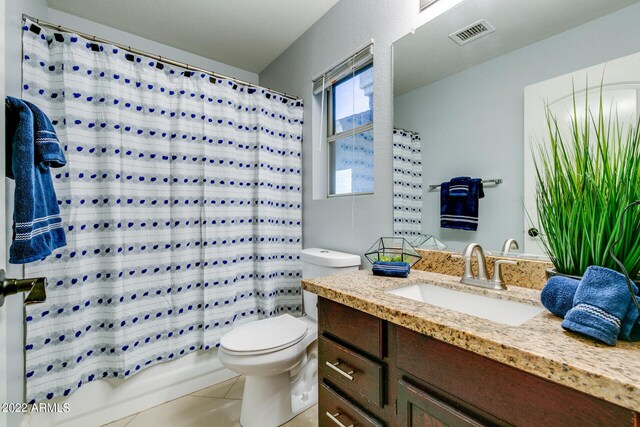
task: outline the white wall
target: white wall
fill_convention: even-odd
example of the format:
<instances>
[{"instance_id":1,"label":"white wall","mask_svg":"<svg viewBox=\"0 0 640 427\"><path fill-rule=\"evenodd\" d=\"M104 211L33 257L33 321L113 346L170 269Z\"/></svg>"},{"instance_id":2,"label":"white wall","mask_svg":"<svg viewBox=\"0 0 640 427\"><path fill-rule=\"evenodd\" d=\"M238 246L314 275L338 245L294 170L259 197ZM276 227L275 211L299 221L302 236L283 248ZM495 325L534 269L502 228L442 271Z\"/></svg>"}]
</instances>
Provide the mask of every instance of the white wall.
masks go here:
<instances>
[{"instance_id":1,"label":"white wall","mask_svg":"<svg viewBox=\"0 0 640 427\"><path fill-rule=\"evenodd\" d=\"M448 4L455 3L449 0L442 0L419 15L418 0L341 0L259 75L261 84L302 97L305 102L305 114L303 153L303 247L323 247L362 255L378 237L392 235L393 230L392 203L392 76L391 43L430 18ZM318 139L319 132L317 120L313 121L314 98L312 94L312 79L374 38L374 144L375 194L362 196L313 199L312 190L312 152L315 156L319 147L312 147L312 139ZM326 155L326 147L318 155Z\"/></svg>"},{"instance_id":2,"label":"white wall","mask_svg":"<svg viewBox=\"0 0 640 427\"><path fill-rule=\"evenodd\" d=\"M576 70L640 51L640 3L491 60L396 98L394 108L396 126L420 132L423 143L423 230L435 235L455 249L462 249L471 239L481 243L486 249L499 250L506 239L513 237L522 242L523 231L530 226L524 221L523 198L523 166L525 151L523 142L524 128L524 87L528 85ZM485 198L480 201L479 227L477 232L441 229L439 225L440 191L428 191L428 184L438 183L460 175L504 178L504 183L498 186L489 185L485 187ZM576 82L577 89L584 86L585 82Z\"/></svg>"},{"instance_id":3,"label":"white wall","mask_svg":"<svg viewBox=\"0 0 640 427\"><path fill-rule=\"evenodd\" d=\"M222 367L218 360L216 351L202 351L149 369L126 381L99 381L87 384L68 398L55 401L69 403L71 411L67 413L49 414L33 414L25 420L32 426L49 426L53 425L76 426L101 425L225 380L235 375ZM7 0L4 18L6 53L2 56L6 62L6 77L4 81L7 95L21 97L21 30L23 13L38 18L163 56L254 83L258 82L258 74L223 64L80 18L48 8L45 0ZM16 296L1 309L0 327L4 327L2 322L13 326L7 329L6 343L10 369L7 373L7 402L22 402L24 398L23 331L23 310ZM7 198L7 217L11 219L12 213L11 181L9 182ZM9 414L8 426L17 426L22 420L21 414ZM23 276L22 268L12 266L9 272L12 276ZM0 147L4 154L4 143Z\"/></svg>"},{"instance_id":4,"label":"white wall","mask_svg":"<svg viewBox=\"0 0 640 427\"><path fill-rule=\"evenodd\" d=\"M342 0L260 74L260 81L264 85L303 97L305 101L305 116L303 162L303 246L308 247L318 246L361 254L380 236L392 235L392 173L393 81L391 44L425 21L424 14L418 14L418 1L368 0ZM639 5L615 12L613 20L602 19L582 29L561 35L546 44L542 42L530 48L533 59L527 67L517 69L506 61L504 71L494 75L481 65L477 67L475 79L489 79L496 85L498 93L482 91L472 82L463 83L454 91L452 81L432 84L433 100L444 103L483 97L479 111L504 118L500 127L481 128L485 135L480 141L463 133L468 128L463 121L456 118L442 118L436 140L456 141L450 153L443 148L434 151L423 125L433 123L419 106L398 111L397 125L408 122L403 118L417 119L401 127L421 131L423 143L423 170L426 183L439 182L442 177L456 176L456 170L475 172L480 176L491 176L498 172L506 181L500 187L500 197L497 201L493 187L486 190L487 197L481 201L481 211L491 215L501 209L514 215L496 222L499 237L490 238L479 231L473 238L491 249L498 249L505 238L521 236L524 224L521 203L523 183L523 105L521 88L526 84L640 50L638 11ZM318 139L319 132L312 113L314 101L311 89L311 80L335 62L344 58L371 38L375 38L374 90L375 195L354 198L312 199L311 157L318 155L311 142ZM430 219L422 229L434 233L438 231L439 200L436 193L425 194ZM450 161L461 149L472 152L476 160L472 166L457 169ZM548 49L563 54L551 63L546 55ZM610 46L610 38L617 31L624 42ZM444 237L445 241L464 240L453 232ZM589 43L591 48L579 51L572 48ZM437 175L428 170L443 162ZM515 87L520 88L519 95L508 95ZM484 228L485 218L481 218L480 230ZM419 116L422 126L416 125Z\"/></svg>"},{"instance_id":5,"label":"white wall","mask_svg":"<svg viewBox=\"0 0 640 427\"><path fill-rule=\"evenodd\" d=\"M46 20L53 23L62 25L72 29L94 35L115 42L130 46L154 54L182 62L231 77L258 84L258 75L254 73L197 55L122 31L53 9L49 8Z\"/></svg>"}]
</instances>

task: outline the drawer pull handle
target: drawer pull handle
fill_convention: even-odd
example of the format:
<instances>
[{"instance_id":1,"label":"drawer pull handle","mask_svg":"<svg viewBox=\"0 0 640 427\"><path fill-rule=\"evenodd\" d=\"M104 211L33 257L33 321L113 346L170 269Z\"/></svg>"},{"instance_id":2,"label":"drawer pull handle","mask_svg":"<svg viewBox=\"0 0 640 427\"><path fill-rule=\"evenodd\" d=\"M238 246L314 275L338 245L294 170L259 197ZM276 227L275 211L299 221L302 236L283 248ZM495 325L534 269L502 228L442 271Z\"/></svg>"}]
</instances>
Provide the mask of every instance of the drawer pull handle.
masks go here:
<instances>
[{"instance_id":1,"label":"drawer pull handle","mask_svg":"<svg viewBox=\"0 0 640 427\"><path fill-rule=\"evenodd\" d=\"M353 378L354 370L347 365L339 361L334 363L333 364L326 360L325 364L329 367L337 372L352 382ZM346 367L348 371L339 368L339 367L342 363L342 366Z\"/></svg>"},{"instance_id":2,"label":"drawer pull handle","mask_svg":"<svg viewBox=\"0 0 640 427\"><path fill-rule=\"evenodd\" d=\"M340 413L332 414L328 411L324 414L328 417L335 423L339 426L342 427L357 427L355 426L357 425L352 422L351 421L349 425L344 424L337 418L341 415Z\"/></svg>"}]
</instances>

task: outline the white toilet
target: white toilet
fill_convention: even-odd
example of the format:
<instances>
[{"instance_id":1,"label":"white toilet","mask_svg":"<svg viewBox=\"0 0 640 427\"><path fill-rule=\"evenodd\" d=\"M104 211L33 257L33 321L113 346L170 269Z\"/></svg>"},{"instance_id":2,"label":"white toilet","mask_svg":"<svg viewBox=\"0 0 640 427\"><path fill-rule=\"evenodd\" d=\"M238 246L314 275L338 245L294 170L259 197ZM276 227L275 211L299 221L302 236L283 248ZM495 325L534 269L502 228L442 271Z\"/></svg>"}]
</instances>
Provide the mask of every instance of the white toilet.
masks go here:
<instances>
[{"instance_id":1,"label":"white toilet","mask_svg":"<svg viewBox=\"0 0 640 427\"><path fill-rule=\"evenodd\" d=\"M284 423L317 402L317 295L303 291L303 296L305 316L297 318L286 314L277 317L254 321L236 327L222 337L219 352L219 359L225 367L240 374L246 375L240 422L243 427L274 427ZM360 256L316 248L301 250L302 278L318 277L358 269L360 264Z\"/></svg>"}]
</instances>

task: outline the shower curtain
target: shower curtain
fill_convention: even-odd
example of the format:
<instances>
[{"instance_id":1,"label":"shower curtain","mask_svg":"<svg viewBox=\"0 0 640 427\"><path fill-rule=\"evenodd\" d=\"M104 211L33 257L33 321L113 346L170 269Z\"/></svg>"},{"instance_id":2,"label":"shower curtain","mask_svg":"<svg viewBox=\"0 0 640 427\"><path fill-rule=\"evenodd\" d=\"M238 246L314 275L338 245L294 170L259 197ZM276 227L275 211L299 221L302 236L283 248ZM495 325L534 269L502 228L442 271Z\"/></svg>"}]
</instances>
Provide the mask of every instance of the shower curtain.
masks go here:
<instances>
[{"instance_id":1,"label":"shower curtain","mask_svg":"<svg viewBox=\"0 0 640 427\"><path fill-rule=\"evenodd\" d=\"M252 88L227 80L179 69L71 34L44 29L27 20L23 28L23 98L41 107L53 121L69 163L53 177L69 244L46 259L26 266L26 276L48 276L47 302L26 308L26 358L27 402L35 402L68 395L83 384L103 378L125 379L148 367L197 351L218 347L220 338L234 323L300 311L301 183L302 104L259 88Z\"/></svg>"},{"instance_id":2,"label":"shower curtain","mask_svg":"<svg viewBox=\"0 0 640 427\"><path fill-rule=\"evenodd\" d=\"M411 241L421 234L422 185L421 142L419 134L414 132L409 132L401 129L393 128L393 177L394 183L393 187L394 225L394 236L404 237Z\"/></svg>"}]
</instances>

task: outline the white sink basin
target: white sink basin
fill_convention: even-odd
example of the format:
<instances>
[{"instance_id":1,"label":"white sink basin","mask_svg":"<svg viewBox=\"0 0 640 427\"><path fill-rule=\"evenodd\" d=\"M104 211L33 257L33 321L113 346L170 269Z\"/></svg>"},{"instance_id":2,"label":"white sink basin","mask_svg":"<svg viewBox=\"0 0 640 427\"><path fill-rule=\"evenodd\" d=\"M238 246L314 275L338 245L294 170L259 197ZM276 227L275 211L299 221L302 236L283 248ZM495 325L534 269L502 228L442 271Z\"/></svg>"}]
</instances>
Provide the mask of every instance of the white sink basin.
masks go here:
<instances>
[{"instance_id":1,"label":"white sink basin","mask_svg":"<svg viewBox=\"0 0 640 427\"><path fill-rule=\"evenodd\" d=\"M460 291L453 290L429 284L420 283L386 291L386 293L400 296L477 317L512 326L519 326L545 310L543 308L523 303L492 298Z\"/></svg>"}]
</instances>

